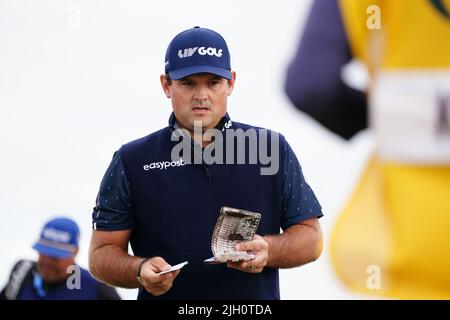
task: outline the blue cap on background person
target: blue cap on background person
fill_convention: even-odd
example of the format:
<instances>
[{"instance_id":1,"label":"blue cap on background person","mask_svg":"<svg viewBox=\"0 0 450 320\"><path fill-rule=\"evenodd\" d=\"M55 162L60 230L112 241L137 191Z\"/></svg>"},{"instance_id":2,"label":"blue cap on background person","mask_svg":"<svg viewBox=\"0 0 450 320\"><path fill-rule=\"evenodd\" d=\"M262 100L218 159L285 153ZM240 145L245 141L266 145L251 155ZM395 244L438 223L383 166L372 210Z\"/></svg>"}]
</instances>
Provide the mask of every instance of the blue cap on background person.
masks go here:
<instances>
[{"instance_id":1,"label":"blue cap on background person","mask_svg":"<svg viewBox=\"0 0 450 320\"><path fill-rule=\"evenodd\" d=\"M41 233L40 239L33 245L33 249L37 250L39 253L56 258L63 259L68 258L77 251L80 232L77 224L73 220L66 218L55 218L46 223Z\"/></svg>"},{"instance_id":2,"label":"blue cap on background person","mask_svg":"<svg viewBox=\"0 0 450 320\"><path fill-rule=\"evenodd\" d=\"M230 56L227 45L223 37L215 31L197 26L184 31L178 34L170 43L167 49L165 59L165 72L171 79L176 80L195 74L204 73L211 73L230 80L232 79L230 60Z\"/></svg>"}]
</instances>

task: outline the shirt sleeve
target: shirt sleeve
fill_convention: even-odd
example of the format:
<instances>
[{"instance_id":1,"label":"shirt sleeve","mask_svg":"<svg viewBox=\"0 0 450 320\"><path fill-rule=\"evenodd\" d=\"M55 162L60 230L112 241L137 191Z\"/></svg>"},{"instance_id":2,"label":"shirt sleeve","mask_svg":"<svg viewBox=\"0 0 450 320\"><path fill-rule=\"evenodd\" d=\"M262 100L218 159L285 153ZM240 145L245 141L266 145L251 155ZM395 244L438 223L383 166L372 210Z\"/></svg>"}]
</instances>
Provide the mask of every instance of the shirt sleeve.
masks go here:
<instances>
[{"instance_id":1,"label":"shirt sleeve","mask_svg":"<svg viewBox=\"0 0 450 320\"><path fill-rule=\"evenodd\" d=\"M317 199L313 191L304 178L300 164L295 154L288 143L283 138L284 144L281 151L283 155L282 159L283 163L281 174L282 174L282 193L281 197L282 205L282 216L281 227L284 230L297 223L315 217L319 218L323 216L322 212L322 208Z\"/></svg>"},{"instance_id":2,"label":"shirt sleeve","mask_svg":"<svg viewBox=\"0 0 450 320\"><path fill-rule=\"evenodd\" d=\"M354 134L367 127L367 105L365 93L350 87L342 80L341 73L342 67L350 61L353 57L346 35L337 0L314 0L311 6L310 12L305 22L297 50L287 69L284 86L285 92L295 107L308 114L328 129L346 139L350 139Z\"/></svg>"},{"instance_id":3,"label":"shirt sleeve","mask_svg":"<svg viewBox=\"0 0 450 320\"><path fill-rule=\"evenodd\" d=\"M27 283L31 277L33 269L37 268L36 267L36 263L29 260L19 260L14 266L11 272L8 282L2 290L0 294L0 300L17 300L18 297L25 283Z\"/></svg>"},{"instance_id":4,"label":"shirt sleeve","mask_svg":"<svg viewBox=\"0 0 450 320\"><path fill-rule=\"evenodd\" d=\"M112 231L132 229L134 225L134 220L132 198L128 181L124 169L123 163L121 158L119 152L116 152L102 180L94 209L92 214L93 230Z\"/></svg>"}]
</instances>

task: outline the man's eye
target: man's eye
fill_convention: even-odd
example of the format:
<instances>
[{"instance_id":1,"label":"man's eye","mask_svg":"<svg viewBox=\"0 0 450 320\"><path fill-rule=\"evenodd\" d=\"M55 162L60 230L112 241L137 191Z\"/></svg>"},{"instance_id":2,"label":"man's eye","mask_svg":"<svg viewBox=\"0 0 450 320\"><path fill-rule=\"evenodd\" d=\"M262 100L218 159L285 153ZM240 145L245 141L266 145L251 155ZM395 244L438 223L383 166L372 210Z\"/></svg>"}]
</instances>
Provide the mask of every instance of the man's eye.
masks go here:
<instances>
[{"instance_id":1,"label":"man's eye","mask_svg":"<svg viewBox=\"0 0 450 320\"><path fill-rule=\"evenodd\" d=\"M180 83L184 86L191 86L192 84L192 82L189 82L188 81Z\"/></svg>"},{"instance_id":2,"label":"man's eye","mask_svg":"<svg viewBox=\"0 0 450 320\"><path fill-rule=\"evenodd\" d=\"M210 86L213 86L218 84L220 82L216 81L211 81L210 84Z\"/></svg>"}]
</instances>

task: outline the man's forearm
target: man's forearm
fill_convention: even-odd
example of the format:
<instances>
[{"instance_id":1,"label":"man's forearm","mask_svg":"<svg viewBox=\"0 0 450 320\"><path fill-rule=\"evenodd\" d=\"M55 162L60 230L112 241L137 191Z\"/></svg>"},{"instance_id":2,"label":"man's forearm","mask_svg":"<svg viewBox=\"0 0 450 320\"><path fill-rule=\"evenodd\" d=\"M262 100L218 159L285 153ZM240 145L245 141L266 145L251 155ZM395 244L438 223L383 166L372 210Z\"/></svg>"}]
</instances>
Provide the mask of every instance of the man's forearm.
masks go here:
<instances>
[{"instance_id":1,"label":"man's forearm","mask_svg":"<svg viewBox=\"0 0 450 320\"><path fill-rule=\"evenodd\" d=\"M89 260L89 267L92 274L98 279L111 285L126 288L138 288L140 285L136 277L136 272L142 259L137 257L131 256L120 247L112 244L109 244L95 249L91 249Z\"/></svg>"},{"instance_id":2,"label":"man's forearm","mask_svg":"<svg viewBox=\"0 0 450 320\"><path fill-rule=\"evenodd\" d=\"M264 238L269 244L269 255L267 265L265 266L275 268L288 268L295 267L314 261L319 257L322 250L322 236L319 224L318 222L313 225L299 223L290 227L282 234L266 236Z\"/></svg>"}]
</instances>

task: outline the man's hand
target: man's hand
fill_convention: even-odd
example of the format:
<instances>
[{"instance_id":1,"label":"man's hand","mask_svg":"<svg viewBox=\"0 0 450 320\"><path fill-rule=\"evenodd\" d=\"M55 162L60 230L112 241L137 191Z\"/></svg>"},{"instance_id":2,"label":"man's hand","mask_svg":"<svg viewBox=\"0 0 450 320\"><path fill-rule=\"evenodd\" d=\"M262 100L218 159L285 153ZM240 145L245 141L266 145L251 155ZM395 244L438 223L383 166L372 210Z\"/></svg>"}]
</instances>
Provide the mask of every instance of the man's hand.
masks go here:
<instances>
[{"instance_id":1,"label":"man's hand","mask_svg":"<svg viewBox=\"0 0 450 320\"><path fill-rule=\"evenodd\" d=\"M231 268L246 272L253 273L260 273L266 265L268 261L269 257L269 243L262 237L258 235L255 235L253 241L243 242L236 245L235 249L239 251L249 251L256 256L254 260L243 262L227 262L227 267Z\"/></svg>"},{"instance_id":2,"label":"man's hand","mask_svg":"<svg viewBox=\"0 0 450 320\"><path fill-rule=\"evenodd\" d=\"M163 258L159 257L153 257L144 263L141 268L141 279L143 283L144 288L150 293L155 296L158 296L164 294L169 291L173 284L174 279L176 278L180 271L181 270L176 270L165 274L159 275L156 273L170 269L171 265L166 262Z\"/></svg>"}]
</instances>

